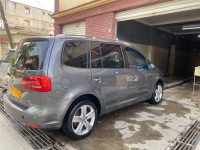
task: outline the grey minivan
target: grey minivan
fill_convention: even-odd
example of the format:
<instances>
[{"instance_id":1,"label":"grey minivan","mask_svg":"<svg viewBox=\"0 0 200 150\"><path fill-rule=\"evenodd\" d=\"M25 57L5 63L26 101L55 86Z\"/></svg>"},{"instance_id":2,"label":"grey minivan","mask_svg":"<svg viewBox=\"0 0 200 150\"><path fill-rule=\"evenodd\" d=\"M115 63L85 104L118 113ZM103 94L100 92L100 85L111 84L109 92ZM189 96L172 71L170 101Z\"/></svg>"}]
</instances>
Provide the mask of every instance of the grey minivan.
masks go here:
<instances>
[{"instance_id":1,"label":"grey minivan","mask_svg":"<svg viewBox=\"0 0 200 150\"><path fill-rule=\"evenodd\" d=\"M76 139L81 139L89 135L93 130L99 116L117 109L143 101L147 101L153 104L157 104L161 101L163 94L163 89L164 85L162 72L158 69L142 54L135 48L121 42L117 42L109 40L101 40L63 35L58 35L57 37L27 38L22 41L15 54L8 70L8 91L3 98L6 112L17 120L27 125L38 128L62 128L64 133L70 137Z\"/></svg>"}]
</instances>

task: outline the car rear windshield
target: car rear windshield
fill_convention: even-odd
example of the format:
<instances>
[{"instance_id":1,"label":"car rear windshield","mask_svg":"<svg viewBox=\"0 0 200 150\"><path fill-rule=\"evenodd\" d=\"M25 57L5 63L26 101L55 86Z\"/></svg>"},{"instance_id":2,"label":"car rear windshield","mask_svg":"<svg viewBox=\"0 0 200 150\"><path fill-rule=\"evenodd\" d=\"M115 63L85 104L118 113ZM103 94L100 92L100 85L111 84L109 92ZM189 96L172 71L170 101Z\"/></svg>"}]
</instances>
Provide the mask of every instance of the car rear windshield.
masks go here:
<instances>
[{"instance_id":1,"label":"car rear windshield","mask_svg":"<svg viewBox=\"0 0 200 150\"><path fill-rule=\"evenodd\" d=\"M2 56L1 61L2 62L10 63L8 62L10 62L13 55L15 51L9 50Z\"/></svg>"},{"instance_id":2,"label":"car rear windshield","mask_svg":"<svg viewBox=\"0 0 200 150\"><path fill-rule=\"evenodd\" d=\"M31 40L27 41L26 39L26 41L22 43L19 47L15 56L13 56L11 63L12 67L15 67L26 70L40 70L43 68L46 54L49 45L49 41L47 40Z\"/></svg>"}]
</instances>

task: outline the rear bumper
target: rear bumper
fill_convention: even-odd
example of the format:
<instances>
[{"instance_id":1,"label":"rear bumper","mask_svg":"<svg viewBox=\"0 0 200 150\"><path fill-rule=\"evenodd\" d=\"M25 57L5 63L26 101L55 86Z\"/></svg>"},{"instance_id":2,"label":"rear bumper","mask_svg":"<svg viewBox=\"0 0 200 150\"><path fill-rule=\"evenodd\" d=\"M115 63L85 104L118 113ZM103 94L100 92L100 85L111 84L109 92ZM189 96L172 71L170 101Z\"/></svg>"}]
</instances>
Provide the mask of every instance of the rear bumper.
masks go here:
<instances>
[{"instance_id":1,"label":"rear bumper","mask_svg":"<svg viewBox=\"0 0 200 150\"><path fill-rule=\"evenodd\" d=\"M41 108L33 106L29 107L28 109L24 109L19 106L11 101L6 93L3 97L4 104L4 108L7 114L11 117L17 120L23 124L26 125L25 122L29 122L29 123L38 125L40 127L38 128L47 129L56 129L61 128L62 125L63 124L56 120L55 114L48 114L45 112L49 112L48 108Z\"/></svg>"}]
</instances>

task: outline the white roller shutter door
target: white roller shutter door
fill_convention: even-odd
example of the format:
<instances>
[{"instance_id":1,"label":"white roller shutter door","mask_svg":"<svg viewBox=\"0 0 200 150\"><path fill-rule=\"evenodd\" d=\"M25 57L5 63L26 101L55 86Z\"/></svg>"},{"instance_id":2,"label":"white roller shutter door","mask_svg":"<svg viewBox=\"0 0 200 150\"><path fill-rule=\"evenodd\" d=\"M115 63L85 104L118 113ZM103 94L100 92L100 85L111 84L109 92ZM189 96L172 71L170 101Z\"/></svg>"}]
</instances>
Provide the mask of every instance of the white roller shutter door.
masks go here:
<instances>
[{"instance_id":1,"label":"white roller shutter door","mask_svg":"<svg viewBox=\"0 0 200 150\"><path fill-rule=\"evenodd\" d=\"M80 21L82 22L78 22L70 24L64 25L62 29L62 33L65 34L81 35L85 35L85 21Z\"/></svg>"},{"instance_id":2,"label":"white roller shutter door","mask_svg":"<svg viewBox=\"0 0 200 150\"><path fill-rule=\"evenodd\" d=\"M190 10L197 9L199 9L200 7L200 0L174 0L172 1L166 2L153 5L140 8L129 10L118 12L116 14L116 20L119 21L123 21L137 19L154 16L166 14L173 13Z\"/></svg>"}]
</instances>

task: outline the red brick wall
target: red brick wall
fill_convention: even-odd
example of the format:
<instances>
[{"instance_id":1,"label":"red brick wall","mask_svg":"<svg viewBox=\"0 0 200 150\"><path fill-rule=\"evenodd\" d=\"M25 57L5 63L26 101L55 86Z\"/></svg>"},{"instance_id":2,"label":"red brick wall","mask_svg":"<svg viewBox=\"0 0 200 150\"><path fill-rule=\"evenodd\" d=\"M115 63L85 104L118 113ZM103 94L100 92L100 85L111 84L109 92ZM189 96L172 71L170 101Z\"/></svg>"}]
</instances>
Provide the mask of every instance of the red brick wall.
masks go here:
<instances>
[{"instance_id":1,"label":"red brick wall","mask_svg":"<svg viewBox=\"0 0 200 150\"><path fill-rule=\"evenodd\" d=\"M62 25L58 24L54 24L54 34L55 36L62 33Z\"/></svg>"},{"instance_id":2,"label":"red brick wall","mask_svg":"<svg viewBox=\"0 0 200 150\"><path fill-rule=\"evenodd\" d=\"M169 1L173 1L171 0L117 0L117 1L103 5L93 8L89 9L79 12L72 14L56 19L55 20L55 35L59 34L62 30L59 28L62 27L57 25L62 25L71 23L84 20L88 20L89 23L90 18L89 20L90 16L92 21L93 16L97 16L102 14L106 14L112 12L116 12L130 9L142 7L160 3ZM59 8L59 2L55 2L55 13L57 13ZM90 25L86 25L86 29L86 31L90 29L87 29ZM101 30L101 32L104 28L104 25ZM60 0L56 0L54 1L58 1ZM107 37L106 33L105 34ZM113 30L112 31L113 33ZM113 35L112 36L113 38Z\"/></svg>"},{"instance_id":3,"label":"red brick wall","mask_svg":"<svg viewBox=\"0 0 200 150\"><path fill-rule=\"evenodd\" d=\"M8 36L6 35L1 35L0 37L0 41L3 42L7 42L8 40Z\"/></svg>"},{"instance_id":4,"label":"red brick wall","mask_svg":"<svg viewBox=\"0 0 200 150\"><path fill-rule=\"evenodd\" d=\"M115 38L115 16L113 12L108 12L110 13L103 14L96 16L91 17L86 19L86 35L90 35L95 36L109 38Z\"/></svg>"}]
</instances>

